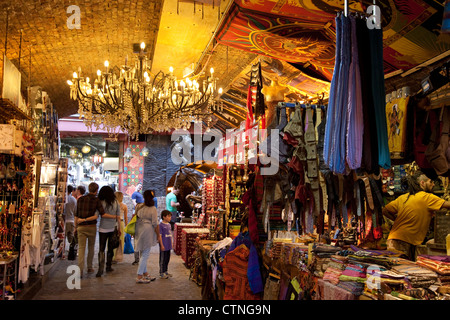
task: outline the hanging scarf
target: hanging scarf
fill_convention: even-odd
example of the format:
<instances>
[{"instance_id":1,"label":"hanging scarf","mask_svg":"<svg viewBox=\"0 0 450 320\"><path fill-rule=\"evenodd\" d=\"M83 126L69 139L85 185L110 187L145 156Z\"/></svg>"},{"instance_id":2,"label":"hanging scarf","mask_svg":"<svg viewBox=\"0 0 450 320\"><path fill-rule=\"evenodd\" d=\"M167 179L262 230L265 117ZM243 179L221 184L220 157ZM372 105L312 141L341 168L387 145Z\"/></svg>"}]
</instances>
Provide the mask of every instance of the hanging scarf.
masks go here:
<instances>
[{"instance_id":1,"label":"hanging scarf","mask_svg":"<svg viewBox=\"0 0 450 320\"><path fill-rule=\"evenodd\" d=\"M333 75L330 87L330 91L329 96L327 114L327 121L325 129L323 155L324 163L332 170L332 163L331 158L332 156L331 149L334 143L333 138L332 140L333 134L332 133L333 129L336 125L336 105L337 87L339 82L340 68L341 42L342 25L340 16L335 17L336 29L336 40L335 61L335 65L333 71Z\"/></svg>"},{"instance_id":2,"label":"hanging scarf","mask_svg":"<svg viewBox=\"0 0 450 320\"><path fill-rule=\"evenodd\" d=\"M362 143L364 128L363 110L362 103L361 84L356 33L356 22L355 17L351 16L350 18L351 26L351 44L352 58L350 67L349 84L348 109L348 115L346 149L346 157L349 168L354 170L361 167L362 151L363 144Z\"/></svg>"}]
</instances>

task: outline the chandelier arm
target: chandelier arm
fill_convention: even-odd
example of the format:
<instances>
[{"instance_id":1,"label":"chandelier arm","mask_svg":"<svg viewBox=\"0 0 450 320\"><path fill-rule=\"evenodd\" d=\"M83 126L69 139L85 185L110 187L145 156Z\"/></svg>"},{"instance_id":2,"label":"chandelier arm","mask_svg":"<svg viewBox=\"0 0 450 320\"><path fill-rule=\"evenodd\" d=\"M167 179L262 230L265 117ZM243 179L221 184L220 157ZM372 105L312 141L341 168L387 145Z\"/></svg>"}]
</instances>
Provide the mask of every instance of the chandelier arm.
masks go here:
<instances>
[{"instance_id":1,"label":"chandelier arm","mask_svg":"<svg viewBox=\"0 0 450 320\"><path fill-rule=\"evenodd\" d=\"M105 85L107 85L107 92L109 95L113 103L113 104L112 106L110 103L106 97L105 93L104 95L102 89L99 90L103 93L102 94L105 98L106 103L100 102L108 108L111 114L115 114L119 109L123 109L124 108L118 108L120 107L121 107L121 104L117 103L117 99L115 99L115 93L114 95L112 94L110 89L111 87L111 83L108 83L109 74L106 74L104 75ZM118 106L119 107L117 108L114 108L113 106L114 105ZM112 85L114 85L113 82Z\"/></svg>"},{"instance_id":2,"label":"chandelier arm","mask_svg":"<svg viewBox=\"0 0 450 320\"><path fill-rule=\"evenodd\" d=\"M119 105L117 98L116 100L115 92L113 95L110 89L110 87L108 84L108 92L113 102L113 104L118 106L122 108L119 109L123 109L121 102ZM117 109L112 109L115 111L117 111L119 108L115 108Z\"/></svg>"},{"instance_id":3,"label":"chandelier arm","mask_svg":"<svg viewBox=\"0 0 450 320\"><path fill-rule=\"evenodd\" d=\"M100 100L95 100L97 101L103 106L104 106L108 109L111 114L116 114L114 113L118 112L119 108L114 108L113 105L111 105L109 100L107 99L105 93L104 95L103 90L100 89L102 93L102 94L105 98L105 102L104 102ZM111 93L109 90L110 85L109 87L108 85L108 92L115 105L120 106L120 105L116 103L112 97ZM104 111L101 113L105 113L105 111L101 110Z\"/></svg>"},{"instance_id":4,"label":"chandelier arm","mask_svg":"<svg viewBox=\"0 0 450 320\"><path fill-rule=\"evenodd\" d=\"M95 99L87 95L85 95L81 89L80 85L80 81L78 79L77 81L77 92L79 95L79 100L83 102L83 107L85 111L88 111L90 109L85 106L84 100L94 100L95 102ZM94 110L94 114L99 114L101 113L97 112L96 107L94 104L93 107L91 111L91 114ZM95 107L95 111L94 109Z\"/></svg>"}]
</instances>

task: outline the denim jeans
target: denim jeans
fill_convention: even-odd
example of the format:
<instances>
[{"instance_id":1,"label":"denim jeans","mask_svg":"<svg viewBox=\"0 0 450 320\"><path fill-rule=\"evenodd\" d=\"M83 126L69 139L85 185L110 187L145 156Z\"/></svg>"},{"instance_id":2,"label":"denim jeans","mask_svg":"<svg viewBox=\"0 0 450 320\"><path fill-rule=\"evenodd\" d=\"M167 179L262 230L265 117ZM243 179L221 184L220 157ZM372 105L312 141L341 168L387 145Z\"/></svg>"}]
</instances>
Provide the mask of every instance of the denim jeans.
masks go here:
<instances>
[{"instance_id":1,"label":"denim jeans","mask_svg":"<svg viewBox=\"0 0 450 320\"><path fill-rule=\"evenodd\" d=\"M112 261L114 254L114 249L112 248L111 241L111 237L113 236L114 232L106 232L108 233L99 232L99 252L100 252L104 253L107 247L107 252L106 257L107 257L106 261L106 265L107 267L111 267Z\"/></svg>"},{"instance_id":2,"label":"denim jeans","mask_svg":"<svg viewBox=\"0 0 450 320\"><path fill-rule=\"evenodd\" d=\"M140 275L144 275L142 274L147 273L147 261L149 257L151 248L147 248L139 252L140 256L138 270L137 274Z\"/></svg>"},{"instance_id":3,"label":"denim jeans","mask_svg":"<svg viewBox=\"0 0 450 320\"><path fill-rule=\"evenodd\" d=\"M163 274L168 272L168 265L170 260L171 250L168 250L164 251L160 251L159 263L160 269L160 274Z\"/></svg>"}]
</instances>

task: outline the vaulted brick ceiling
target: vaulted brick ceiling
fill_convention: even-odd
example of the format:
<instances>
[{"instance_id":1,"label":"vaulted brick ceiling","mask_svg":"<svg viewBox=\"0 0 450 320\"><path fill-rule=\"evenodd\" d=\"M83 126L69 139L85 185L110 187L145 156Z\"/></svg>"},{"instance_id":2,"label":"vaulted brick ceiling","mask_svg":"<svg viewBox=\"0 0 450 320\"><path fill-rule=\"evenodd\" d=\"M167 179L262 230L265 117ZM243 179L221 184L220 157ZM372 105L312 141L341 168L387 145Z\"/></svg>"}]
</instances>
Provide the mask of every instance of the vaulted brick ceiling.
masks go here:
<instances>
[{"instance_id":1,"label":"vaulted brick ceiling","mask_svg":"<svg viewBox=\"0 0 450 320\"><path fill-rule=\"evenodd\" d=\"M48 0L1 0L0 5L0 50L4 52L6 42L6 56L22 71L22 88L33 86L40 86L48 93L60 117L68 116L77 112L77 103L69 99L69 89L65 81L71 78L74 71L81 67L84 74L93 77L97 69L101 68L107 58L111 65L122 65L126 56L132 59L132 45L144 41L147 45L148 55L152 60L152 72L167 71L169 66L173 66L180 76L184 67L195 64L198 72L214 66L221 87L233 89L233 82L241 80L246 67L257 59L259 54L232 47L221 41L219 36L212 38L221 17L230 13L226 11L231 1L253 10L269 11L273 14L283 15L288 17L310 2L325 12L333 14L342 6L342 1L337 0L329 1L322 0L297 2L291 1L198 0ZM420 19L412 19L411 25L424 24L423 32L436 32L440 26L432 27L441 19L442 1L425 0L421 8L419 0L414 0ZM233 103L226 102L227 112L218 116L220 126L235 126L245 115L245 90L242 94L244 101ZM384 15L398 19L399 13L412 15L403 9L409 2L398 0L379 0ZM81 29L71 29L67 28L67 20L71 13L67 13L67 8L71 5L77 5L81 11ZM390 23L384 31L388 35L394 32ZM441 38L439 52L448 50ZM275 74L283 72L289 68L285 68L270 71ZM351 9L361 1L350 0ZM333 3L332 8L327 6L328 2ZM283 75L288 78L295 73ZM22 45L20 51L20 40L22 35ZM373 1L362 1L367 4ZM275 9L282 11L274 13ZM421 47L421 52L427 48Z\"/></svg>"},{"instance_id":2,"label":"vaulted brick ceiling","mask_svg":"<svg viewBox=\"0 0 450 320\"><path fill-rule=\"evenodd\" d=\"M79 0L75 1L53 0L19 0L17 1L0 1L0 43L5 44L6 24L8 20L7 44L6 53L8 58L18 66L20 57L20 68L22 72L22 88L38 85L48 92L60 118L77 112L77 104L69 99L69 89L66 83L66 79L71 79L72 73L80 67L86 75L95 75L96 70L108 59L111 65L123 65L125 55L132 55L132 44L146 41L150 55L154 51L162 8L162 1L154 0L109 1L99 0ZM69 29L67 25L67 19L71 16L71 12L67 13L67 8L71 5L79 6L81 13L81 29ZM19 49L21 32L22 36L21 54Z\"/></svg>"}]
</instances>

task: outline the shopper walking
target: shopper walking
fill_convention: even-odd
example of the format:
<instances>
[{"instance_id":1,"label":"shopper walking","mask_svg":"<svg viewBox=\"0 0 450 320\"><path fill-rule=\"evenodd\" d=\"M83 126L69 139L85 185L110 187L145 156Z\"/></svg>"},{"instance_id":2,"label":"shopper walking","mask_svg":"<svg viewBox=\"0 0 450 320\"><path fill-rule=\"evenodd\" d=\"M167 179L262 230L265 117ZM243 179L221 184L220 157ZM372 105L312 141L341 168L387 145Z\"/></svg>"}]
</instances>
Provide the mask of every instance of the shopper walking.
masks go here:
<instances>
[{"instance_id":1,"label":"shopper walking","mask_svg":"<svg viewBox=\"0 0 450 320\"><path fill-rule=\"evenodd\" d=\"M99 187L97 183L93 182L88 186L89 194L82 196L77 200L77 207L75 217L75 223L78 240L78 264L81 276L83 273L85 261L86 241L88 242L87 265L87 272L90 273L94 272L93 265L93 260L97 229L96 227L97 221L97 217L96 210L102 217L105 213L105 210L97 196L97 194Z\"/></svg>"},{"instance_id":2,"label":"shopper walking","mask_svg":"<svg viewBox=\"0 0 450 320\"><path fill-rule=\"evenodd\" d=\"M180 204L177 199L177 194L178 196L179 190L175 187L173 187L173 189L166 197L166 210L170 211L172 214L171 220L170 225L171 223L172 232L174 229L174 225L177 220L178 215L177 213L177 209L180 205Z\"/></svg>"},{"instance_id":3,"label":"shopper walking","mask_svg":"<svg viewBox=\"0 0 450 320\"><path fill-rule=\"evenodd\" d=\"M173 236L170 223L172 214L169 210L163 210L161 213L161 217L162 221L159 225L159 229L160 233L158 238L160 246L160 255L159 259L160 273L160 278L166 279L172 276L168 271L168 265L170 261L171 250L172 248Z\"/></svg>"},{"instance_id":4,"label":"shopper walking","mask_svg":"<svg viewBox=\"0 0 450 320\"><path fill-rule=\"evenodd\" d=\"M114 252L113 263L117 262L121 262L123 260L124 248L124 244L125 234L124 229L128 222L128 210L127 206L123 203L123 193L119 191L118 191L114 193L119 204L120 212L120 234L121 232L120 239L120 243L118 248L114 249Z\"/></svg>"},{"instance_id":5,"label":"shopper walking","mask_svg":"<svg viewBox=\"0 0 450 320\"><path fill-rule=\"evenodd\" d=\"M110 272L113 271L112 266L112 262L114 254L114 248L112 247L111 238L113 236L115 228L120 222L120 207L119 203L116 199L116 197L112 188L108 186L103 186L100 190L98 197L107 214L102 215L101 218L99 228L99 249L98 256L99 268L96 277L100 277L103 273L105 268L105 251L107 246L106 261L106 272Z\"/></svg>"},{"instance_id":6,"label":"shopper walking","mask_svg":"<svg viewBox=\"0 0 450 320\"><path fill-rule=\"evenodd\" d=\"M143 195L144 197L144 203L137 206L135 214L137 214L135 239L136 243L135 250L139 252L139 264L136 282L139 283L149 283L157 278L150 276L147 270L147 261L149 257L151 248L158 243L159 228L156 208L154 205L153 195L150 190L146 190Z\"/></svg>"},{"instance_id":7,"label":"shopper walking","mask_svg":"<svg viewBox=\"0 0 450 320\"><path fill-rule=\"evenodd\" d=\"M144 198L142 194L141 195L142 185L140 182L136 187L135 191L132 194L131 198L133 202L134 206L134 212L133 217L135 213L136 215L136 209L137 205L142 203L144 202ZM135 239L135 247L134 251L135 261L131 264L135 265L139 263L139 253L136 249L136 237Z\"/></svg>"},{"instance_id":8,"label":"shopper walking","mask_svg":"<svg viewBox=\"0 0 450 320\"><path fill-rule=\"evenodd\" d=\"M86 194L86 190L85 186L81 185L79 185L74 191L72 195L78 200L80 197L85 195Z\"/></svg>"},{"instance_id":9,"label":"shopper walking","mask_svg":"<svg viewBox=\"0 0 450 320\"><path fill-rule=\"evenodd\" d=\"M138 204L143 203L144 201L143 195L141 193L142 188L142 184L139 183L136 187L135 191L132 194L131 198L135 206Z\"/></svg>"},{"instance_id":10,"label":"shopper walking","mask_svg":"<svg viewBox=\"0 0 450 320\"><path fill-rule=\"evenodd\" d=\"M72 196L72 193L74 189L72 185L68 185L67 188L67 197L66 202L64 205L64 210L63 214L65 223L65 232L68 243L71 244L73 240L75 229L74 219L76 211L77 204L77 200Z\"/></svg>"}]
</instances>

